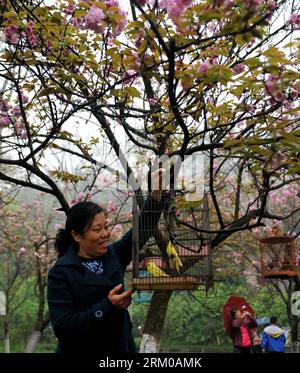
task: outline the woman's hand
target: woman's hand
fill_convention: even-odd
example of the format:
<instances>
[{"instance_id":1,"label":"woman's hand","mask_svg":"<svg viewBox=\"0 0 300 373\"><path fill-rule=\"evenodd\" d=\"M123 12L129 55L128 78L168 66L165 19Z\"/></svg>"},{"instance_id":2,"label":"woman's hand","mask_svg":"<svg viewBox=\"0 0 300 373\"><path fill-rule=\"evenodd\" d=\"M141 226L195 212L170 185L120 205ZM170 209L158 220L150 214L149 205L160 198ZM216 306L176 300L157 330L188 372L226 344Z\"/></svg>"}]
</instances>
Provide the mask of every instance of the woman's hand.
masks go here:
<instances>
[{"instance_id":1,"label":"woman's hand","mask_svg":"<svg viewBox=\"0 0 300 373\"><path fill-rule=\"evenodd\" d=\"M241 316L244 318L247 316L252 318L252 316L250 312L248 311L244 311L243 315Z\"/></svg>"},{"instance_id":2,"label":"woman's hand","mask_svg":"<svg viewBox=\"0 0 300 373\"><path fill-rule=\"evenodd\" d=\"M118 294L122 287L122 284L120 284L115 287L109 292L108 297L109 300L113 306L114 307L120 309L127 309L131 303L132 299L131 295L133 292L133 290L129 290L122 292L124 293Z\"/></svg>"}]
</instances>

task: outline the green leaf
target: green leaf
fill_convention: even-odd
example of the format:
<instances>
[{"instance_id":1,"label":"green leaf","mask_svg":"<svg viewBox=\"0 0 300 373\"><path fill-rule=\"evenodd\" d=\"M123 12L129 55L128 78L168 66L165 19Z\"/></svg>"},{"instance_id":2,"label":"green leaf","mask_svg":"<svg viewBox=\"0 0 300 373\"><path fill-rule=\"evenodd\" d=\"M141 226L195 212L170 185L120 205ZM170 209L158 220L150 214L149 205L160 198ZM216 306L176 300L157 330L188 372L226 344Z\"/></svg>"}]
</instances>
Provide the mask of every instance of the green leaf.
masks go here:
<instances>
[{"instance_id":1,"label":"green leaf","mask_svg":"<svg viewBox=\"0 0 300 373\"><path fill-rule=\"evenodd\" d=\"M276 48L274 47L272 47L262 53L265 56L273 58L280 57L278 58L282 57L285 57L284 53L280 51Z\"/></svg>"},{"instance_id":2,"label":"green leaf","mask_svg":"<svg viewBox=\"0 0 300 373\"><path fill-rule=\"evenodd\" d=\"M268 150L265 148L261 147L258 145L251 145L250 148L251 151L252 149L252 152L256 154L260 154L265 156L268 157L272 156L273 152L269 150Z\"/></svg>"},{"instance_id":3,"label":"green leaf","mask_svg":"<svg viewBox=\"0 0 300 373\"><path fill-rule=\"evenodd\" d=\"M47 87L43 89L42 90L37 96L37 98L44 97L42 96L47 96L54 92L55 92L55 87Z\"/></svg>"},{"instance_id":4,"label":"green leaf","mask_svg":"<svg viewBox=\"0 0 300 373\"><path fill-rule=\"evenodd\" d=\"M75 9L74 16L74 17L78 18L86 16L87 13L86 10L81 9L77 9L76 11Z\"/></svg>"},{"instance_id":5,"label":"green leaf","mask_svg":"<svg viewBox=\"0 0 300 373\"><path fill-rule=\"evenodd\" d=\"M57 12L53 13L52 18L52 20L51 18L52 22L58 25L61 25L63 20L64 19L60 13Z\"/></svg>"},{"instance_id":6,"label":"green leaf","mask_svg":"<svg viewBox=\"0 0 300 373\"><path fill-rule=\"evenodd\" d=\"M300 174L300 166L292 166L294 167L289 167L288 170L288 174Z\"/></svg>"},{"instance_id":7,"label":"green leaf","mask_svg":"<svg viewBox=\"0 0 300 373\"><path fill-rule=\"evenodd\" d=\"M225 66L215 65L214 65L207 71L207 75L210 82L214 83L219 82L224 85L225 85L229 82L232 77L233 73L231 69Z\"/></svg>"},{"instance_id":8,"label":"green leaf","mask_svg":"<svg viewBox=\"0 0 300 373\"><path fill-rule=\"evenodd\" d=\"M250 58L244 61L244 64L248 66L250 69L251 71L252 67L254 69L260 67L262 64L259 58L255 57L251 58Z\"/></svg>"},{"instance_id":9,"label":"green leaf","mask_svg":"<svg viewBox=\"0 0 300 373\"><path fill-rule=\"evenodd\" d=\"M130 96L133 97L139 97L140 99L141 95L140 92L134 87L125 87L124 91Z\"/></svg>"},{"instance_id":10,"label":"green leaf","mask_svg":"<svg viewBox=\"0 0 300 373\"><path fill-rule=\"evenodd\" d=\"M282 131L279 133L287 140L289 141L287 142L299 144L300 143L300 139L296 136L294 134Z\"/></svg>"},{"instance_id":11,"label":"green leaf","mask_svg":"<svg viewBox=\"0 0 300 373\"><path fill-rule=\"evenodd\" d=\"M240 139L228 139L230 140L225 140L223 148L226 149L231 149L231 148L239 146L244 141Z\"/></svg>"}]
</instances>

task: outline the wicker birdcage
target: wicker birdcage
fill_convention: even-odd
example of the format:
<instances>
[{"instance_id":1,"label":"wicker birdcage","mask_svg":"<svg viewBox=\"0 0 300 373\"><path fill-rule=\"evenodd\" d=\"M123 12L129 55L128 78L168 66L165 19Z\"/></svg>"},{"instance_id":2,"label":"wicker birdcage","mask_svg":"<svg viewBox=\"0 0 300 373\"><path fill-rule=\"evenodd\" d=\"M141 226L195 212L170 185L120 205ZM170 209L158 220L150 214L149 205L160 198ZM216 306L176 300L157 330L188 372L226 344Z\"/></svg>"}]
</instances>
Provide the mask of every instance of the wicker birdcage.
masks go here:
<instances>
[{"instance_id":1,"label":"wicker birdcage","mask_svg":"<svg viewBox=\"0 0 300 373\"><path fill-rule=\"evenodd\" d=\"M181 194L174 191L165 193L165 200L169 199L170 203L162 213L158 224L152 232L149 232L149 227L145 227L141 226L138 217L139 213L138 200L134 197L133 206L133 265L132 263L133 277L132 286L137 290L145 291L162 290L192 290L200 288L207 290L213 285L213 276L210 249L210 239L209 234L194 230L192 226L209 230L208 209L208 202L206 193L204 196L201 207L195 205L195 201L189 206L181 207L179 212L177 208L177 204L178 200L183 198ZM140 237L143 235L151 236L143 247L139 247ZM153 208L150 212L155 213L155 207L158 204L153 203ZM147 198L149 192L143 194L143 199Z\"/></svg>"},{"instance_id":2,"label":"wicker birdcage","mask_svg":"<svg viewBox=\"0 0 300 373\"><path fill-rule=\"evenodd\" d=\"M280 236L275 236L263 238L260 241L261 267L262 274L264 278L275 279L287 279L297 275L296 253L295 240L291 237L282 235Z\"/></svg>"}]
</instances>

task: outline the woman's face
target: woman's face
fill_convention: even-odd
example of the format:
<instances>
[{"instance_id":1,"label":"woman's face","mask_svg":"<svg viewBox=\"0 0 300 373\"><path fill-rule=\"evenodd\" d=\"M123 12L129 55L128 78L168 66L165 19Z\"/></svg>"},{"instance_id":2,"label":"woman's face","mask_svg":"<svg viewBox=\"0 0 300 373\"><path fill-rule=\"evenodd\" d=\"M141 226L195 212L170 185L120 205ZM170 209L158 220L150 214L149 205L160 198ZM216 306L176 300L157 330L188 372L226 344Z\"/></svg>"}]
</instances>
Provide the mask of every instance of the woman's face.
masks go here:
<instances>
[{"instance_id":1,"label":"woman's face","mask_svg":"<svg viewBox=\"0 0 300 373\"><path fill-rule=\"evenodd\" d=\"M73 231L73 238L78 242L79 246L79 250L78 255L83 257L90 258L97 256L101 256L107 252L107 247L110 236L110 232L109 230L107 221L103 212L96 214L92 223L88 230L84 232L82 236L77 233Z\"/></svg>"},{"instance_id":2,"label":"woman's face","mask_svg":"<svg viewBox=\"0 0 300 373\"><path fill-rule=\"evenodd\" d=\"M240 310L237 310L235 314L235 318L237 319L241 319L242 318L242 314Z\"/></svg>"}]
</instances>

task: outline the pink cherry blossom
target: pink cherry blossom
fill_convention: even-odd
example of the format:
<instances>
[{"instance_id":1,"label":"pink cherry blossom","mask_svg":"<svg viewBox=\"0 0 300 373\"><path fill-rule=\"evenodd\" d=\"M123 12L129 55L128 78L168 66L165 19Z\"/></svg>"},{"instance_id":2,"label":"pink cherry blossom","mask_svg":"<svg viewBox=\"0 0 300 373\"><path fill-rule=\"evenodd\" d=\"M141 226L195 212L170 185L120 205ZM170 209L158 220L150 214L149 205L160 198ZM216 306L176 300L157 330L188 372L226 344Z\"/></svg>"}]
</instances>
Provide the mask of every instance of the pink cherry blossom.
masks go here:
<instances>
[{"instance_id":1,"label":"pink cherry blossom","mask_svg":"<svg viewBox=\"0 0 300 373\"><path fill-rule=\"evenodd\" d=\"M214 160L213 163L213 169L217 169L219 166L220 165L218 160Z\"/></svg>"},{"instance_id":2,"label":"pink cherry blossom","mask_svg":"<svg viewBox=\"0 0 300 373\"><path fill-rule=\"evenodd\" d=\"M28 96L26 96L22 93L21 92L21 96L23 104L27 104L29 101L29 100Z\"/></svg>"},{"instance_id":3,"label":"pink cherry blossom","mask_svg":"<svg viewBox=\"0 0 300 373\"><path fill-rule=\"evenodd\" d=\"M269 81L269 79L266 84L267 91L270 93L274 90L274 85L273 81Z\"/></svg>"},{"instance_id":4,"label":"pink cherry blossom","mask_svg":"<svg viewBox=\"0 0 300 373\"><path fill-rule=\"evenodd\" d=\"M11 121L8 115L6 114L2 115L4 114L0 114L0 128L3 128L9 126L9 125L11 122Z\"/></svg>"},{"instance_id":5,"label":"pink cherry blossom","mask_svg":"<svg viewBox=\"0 0 300 373\"><path fill-rule=\"evenodd\" d=\"M297 88L293 87L292 86L291 91L290 93L292 98L297 98L299 95L299 90Z\"/></svg>"},{"instance_id":6,"label":"pink cherry blossom","mask_svg":"<svg viewBox=\"0 0 300 373\"><path fill-rule=\"evenodd\" d=\"M242 73L245 69L245 65L241 64L239 64L235 65L232 69L236 74L238 74Z\"/></svg>"},{"instance_id":7,"label":"pink cherry blossom","mask_svg":"<svg viewBox=\"0 0 300 373\"><path fill-rule=\"evenodd\" d=\"M24 135L23 134L24 128L24 123L22 118L20 118L13 124L17 135L20 136Z\"/></svg>"},{"instance_id":8,"label":"pink cherry blossom","mask_svg":"<svg viewBox=\"0 0 300 373\"><path fill-rule=\"evenodd\" d=\"M283 104L283 106L284 108L289 110L294 108L294 104L293 102L285 101ZM284 120L283 116L282 119Z\"/></svg>"},{"instance_id":9,"label":"pink cherry blossom","mask_svg":"<svg viewBox=\"0 0 300 373\"><path fill-rule=\"evenodd\" d=\"M79 29L84 29L84 26L85 18L81 17L75 18L77 17L73 17L71 20L71 24L75 27Z\"/></svg>"},{"instance_id":10,"label":"pink cherry blossom","mask_svg":"<svg viewBox=\"0 0 300 373\"><path fill-rule=\"evenodd\" d=\"M118 7L118 8L120 7L119 2L118 0L106 0L105 3L105 5L109 8L114 7Z\"/></svg>"},{"instance_id":11,"label":"pink cherry blossom","mask_svg":"<svg viewBox=\"0 0 300 373\"><path fill-rule=\"evenodd\" d=\"M232 0L225 0L224 3L224 9L227 10L228 10L232 8L234 4Z\"/></svg>"},{"instance_id":12,"label":"pink cherry blossom","mask_svg":"<svg viewBox=\"0 0 300 373\"><path fill-rule=\"evenodd\" d=\"M111 235L115 238L119 238L124 233L124 229L121 224L118 224L114 226L111 232Z\"/></svg>"},{"instance_id":13,"label":"pink cherry blossom","mask_svg":"<svg viewBox=\"0 0 300 373\"><path fill-rule=\"evenodd\" d=\"M89 192L86 194L82 192L78 192L80 193L73 199L72 199L70 203L72 204L72 205L86 200L90 200L92 197L90 193Z\"/></svg>"},{"instance_id":14,"label":"pink cherry blossom","mask_svg":"<svg viewBox=\"0 0 300 373\"><path fill-rule=\"evenodd\" d=\"M28 37L28 41L31 48L32 46L32 48L36 46L37 44L37 38L35 34L31 33Z\"/></svg>"},{"instance_id":15,"label":"pink cherry blossom","mask_svg":"<svg viewBox=\"0 0 300 373\"><path fill-rule=\"evenodd\" d=\"M183 14L186 9L186 8L190 6L193 0L160 0L158 4L159 8L164 9L166 9L169 17L175 23L176 23L180 20L180 16Z\"/></svg>"},{"instance_id":16,"label":"pink cherry blossom","mask_svg":"<svg viewBox=\"0 0 300 373\"><path fill-rule=\"evenodd\" d=\"M300 13L293 13L290 17L287 22L287 24L295 24L297 28L300 27Z\"/></svg>"},{"instance_id":17,"label":"pink cherry blossom","mask_svg":"<svg viewBox=\"0 0 300 373\"><path fill-rule=\"evenodd\" d=\"M211 66L209 62L207 61L206 61L198 67L198 72L201 73L206 73L210 67Z\"/></svg>"},{"instance_id":18,"label":"pink cherry blossom","mask_svg":"<svg viewBox=\"0 0 300 373\"><path fill-rule=\"evenodd\" d=\"M113 36L115 37L121 34L124 29L126 25L126 22L127 12L120 10L119 13L122 17L119 21L119 22L114 32L113 31Z\"/></svg>"},{"instance_id":19,"label":"pink cherry blossom","mask_svg":"<svg viewBox=\"0 0 300 373\"><path fill-rule=\"evenodd\" d=\"M11 109L11 105L9 103L2 99L0 99L0 110L7 112L8 111Z\"/></svg>"},{"instance_id":20,"label":"pink cherry blossom","mask_svg":"<svg viewBox=\"0 0 300 373\"><path fill-rule=\"evenodd\" d=\"M102 33L104 30L103 25L102 21L103 22L104 15L102 9L98 8L99 7L92 6L89 11L85 17L85 22L86 28L87 28L96 32L97 33Z\"/></svg>"},{"instance_id":21,"label":"pink cherry blossom","mask_svg":"<svg viewBox=\"0 0 300 373\"><path fill-rule=\"evenodd\" d=\"M123 78L125 83L129 84L133 82L134 82L137 77L137 73L135 71L130 70L126 71L123 75Z\"/></svg>"},{"instance_id":22,"label":"pink cherry blossom","mask_svg":"<svg viewBox=\"0 0 300 373\"><path fill-rule=\"evenodd\" d=\"M228 176L227 176L224 181L226 185L230 185L232 182L231 178Z\"/></svg>"},{"instance_id":23,"label":"pink cherry blossom","mask_svg":"<svg viewBox=\"0 0 300 373\"><path fill-rule=\"evenodd\" d=\"M25 140L28 139L27 131L24 129L23 129L20 134L21 139Z\"/></svg>"},{"instance_id":24,"label":"pink cherry blossom","mask_svg":"<svg viewBox=\"0 0 300 373\"><path fill-rule=\"evenodd\" d=\"M138 49L142 44L142 43L144 35L144 30L141 30L137 35L135 39L135 45Z\"/></svg>"},{"instance_id":25,"label":"pink cherry blossom","mask_svg":"<svg viewBox=\"0 0 300 373\"><path fill-rule=\"evenodd\" d=\"M132 68L136 71L140 69L141 65L141 61L139 55L136 51L132 51L133 61Z\"/></svg>"},{"instance_id":26,"label":"pink cherry blossom","mask_svg":"<svg viewBox=\"0 0 300 373\"><path fill-rule=\"evenodd\" d=\"M72 15L76 7L74 4L68 4L68 6L65 10L64 12L68 15Z\"/></svg>"},{"instance_id":27,"label":"pink cherry blossom","mask_svg":"<svg viewBox=\"0 0 300 373\"><path fill-rule=\"evenodd\" d=\"M274 169L276 169L280 167L281 165L287 161L287 156L283 153L280 151L277 152L277 153L273 155L269 162L270 167Z\"/></svg>"},{"instance_id":28,"label":"pink cherry blossom","mask_svg":"<svg viewBox=\"0 0 300 373\"><path fill-rule=\"evenodd\" d=\"M34 22L32 21L30 21L27 26L26 31L26 32L31 33L33 32L34 26Z\"/></svg>"},{"instance_id":29,"label":"pink cherry blossom","mask_svg":"<svg viewBox=\"0 0 300 373\"><path fill-rule=\"evenodd\" d=\"M149 98L149 103L151 106L155 106L156 105L158 101L157 97L152 97L154 98Z\"/></svg>"},{"instance_id":30,"label":"pink cherry blossom","mask_svg":"<svg viewBox=\"0 0 300 373\"><path fill-rule=\"evenodd\" d=\"M11 111L14 116L16 116L20 115L21 111L20 107L18 106L14 106Z\"/></svg>"},{"instance_id":31,"label":"pink cherry blossom","mask_svg":"<svg viewBox=\"0 0 300 373\"><path fill-rule=\"evenodd\" d=\"M289 197L293 195L289 190L284 190L282 193L284 197Z\"/></svg>"},{"instance_id":32,"label":"pink cherry blossom","mask_svg":"<svg viewBox=\"0 0 300 373\"><path fill-rule=\"evenodd\" d=\"M17 44L19 40L19 37L17 33L18 28L14 25L12 25L7 27L6 27L4 31L5 36L6 40L12 43L13 44Z\"/></svg>"},{"instance_id":33,"label":"pink cherry blossom","mask_svg":"<svg viewBox=\"0 0 300 373\"><path fill-rule=\"evenodd\" d=\"M278 91L277 91L275 95L275 98L276 100L281 102L285 100L286 98L286 96L282 93L284 92Z\"/></svg>"},{"instance_id":34,"label":"pink cherry blossom","mask_svg":"<svg viewBox=\"0 0 300 373\"><path fill-rule=\"evenodd\" d=\"M117 210L117 208L115 204L111 199L108 203L107 210L107 211L111 213L115 213Z\"/></svg>"},{"instance_id":35,"label":"pink cherry blossom","mask_svg":"<svg viewBox=\"0 0 300 373\"><path fill-rule=\"evenodd\" d=\"M268 8L271 12L272 11L276 8L276 2L272 0L271 1L270 0L268 4Z\"/></svg>"},{"instance_id":36,"label":"pink cherry blossom","mask_svg":"<svg viewBox=\"0 0 300 373\"><path fill-rule=\"evenodd\" d=\"M274 75L270 74L269 74L267 79L268 81L272 81L272 82L276 81L276 77Z\"/></svg>"}]
</instances>

